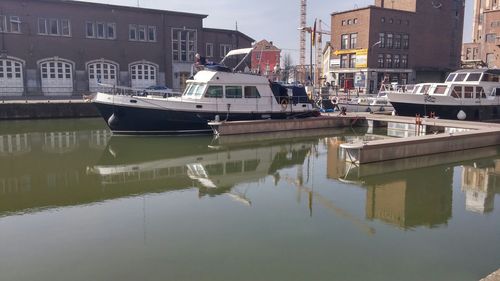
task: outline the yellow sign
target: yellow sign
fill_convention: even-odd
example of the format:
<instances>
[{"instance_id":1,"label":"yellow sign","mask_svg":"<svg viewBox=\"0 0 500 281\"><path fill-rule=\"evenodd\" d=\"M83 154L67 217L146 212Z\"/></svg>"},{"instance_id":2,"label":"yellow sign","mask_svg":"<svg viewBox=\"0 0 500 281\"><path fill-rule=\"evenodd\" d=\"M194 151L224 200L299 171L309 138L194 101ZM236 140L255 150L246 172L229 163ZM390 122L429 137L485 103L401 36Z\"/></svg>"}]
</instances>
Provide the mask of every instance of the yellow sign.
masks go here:
<instances>
[{"instance_id":1,"label":"yellow sign","mask_svg":"<svg viewBox=\"0 0 500 281\"><path fill-rule=\"evenodd\" d=\"M342 50L338 50L334 51L334 55L338 56L339 55L350 54L363 55L367 55L368 51L368 49L344 49Z\"/></svg>"}]
</instances>

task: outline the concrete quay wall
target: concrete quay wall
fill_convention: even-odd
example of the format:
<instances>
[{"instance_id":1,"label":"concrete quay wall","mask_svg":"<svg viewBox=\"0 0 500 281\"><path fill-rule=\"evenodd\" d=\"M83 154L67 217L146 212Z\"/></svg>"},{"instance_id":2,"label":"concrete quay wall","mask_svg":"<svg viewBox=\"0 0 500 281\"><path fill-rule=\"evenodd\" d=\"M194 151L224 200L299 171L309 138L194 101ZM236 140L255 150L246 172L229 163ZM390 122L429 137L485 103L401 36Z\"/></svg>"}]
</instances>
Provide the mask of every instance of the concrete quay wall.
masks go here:
<instances>
[{"instance_id":1,"label":"concrete quay wall","mask_svg":"<svg viewBox=\"0 0 500 281\"><path fill-rule=\"evenodd\" d=\"M39 101L35 102L29 101L31 102L0 103L0 120L32 119L72 118L79 118L96 117L100 116L96 108L92 103L79 101L67 101L63 102L57 101Z\"/></svg>"},{"instance_id":2,"label":"concrete quay wall","mask_svg":"<svg viewBox=\"0 0 500 281\"><path fill-rule=\"evenodd\" d=\"M310 117L312 118L298 119L274 120L241 121L223 122L214 122L210 124L216 128L218 135L236 135L240 134L263 133L300 130L320 129L346 127L357 125L362 122L366 122L364 118L340 117Z\"/></svg>"},{"instance_id":3,"label":"concrete quay wall","mask_svg":"<svg viewBox=\"0 0 500 281\"><path fill-rule=\"evenodd\" d=\"M360 164L413 157L447 152L460 151L469 149L485 147L500 144L500 131L493 129L485 129L452 134L445 134L431 135L416 137L411 137L403 139L397 139L374 141L365 144L360 148L359 161Z\"/></svg>"}]
</instances>

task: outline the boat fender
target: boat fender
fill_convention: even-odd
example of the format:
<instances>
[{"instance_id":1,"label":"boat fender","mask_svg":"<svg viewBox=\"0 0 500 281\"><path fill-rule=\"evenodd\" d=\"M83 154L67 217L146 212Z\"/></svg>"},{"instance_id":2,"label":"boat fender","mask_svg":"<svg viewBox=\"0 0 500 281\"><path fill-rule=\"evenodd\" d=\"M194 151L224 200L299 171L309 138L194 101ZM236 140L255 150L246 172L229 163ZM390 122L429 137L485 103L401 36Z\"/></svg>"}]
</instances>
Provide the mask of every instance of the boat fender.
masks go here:
<instances>
[{"instance_id":1,"label":"boat fender","mask_svg":"<svg viewBox=\"0 0 500 281\"><path fill-rule=\"evenodd\" d=\"M283 110L286 110L289 102L288 99L282 99L280 103Z\"/></svg>"},{"instance_id":2,"label":"boat fender","mask_svg":"<svg viewBox=\"0 0 500 281\"><path fill-rule=\"evenodd\" d=\"M364 111L369 112L371 113L372 112L370 107L369 107Z\"/></svg>"},{"instance_id":3,"label":"boat fender","mask_svg":"<svg viewBox=\"0 0 500 281\"><path fill-rule=\"evenodd\" d=\"M460 120L465 120L467 116L465 112L462 110L460 110L457 114L457 119Z\"/></svg>"},{"instance_id":4,"label":"boat fender","mask_svg":"<svg viewBox=\"0 0 500 281\"><path fill-rule=\"evenodd\" d=\"M108 118L107 122L109 127L113 129L114 128L118 125L118 118L114 113Z\"/></svg>"}]
</instances>

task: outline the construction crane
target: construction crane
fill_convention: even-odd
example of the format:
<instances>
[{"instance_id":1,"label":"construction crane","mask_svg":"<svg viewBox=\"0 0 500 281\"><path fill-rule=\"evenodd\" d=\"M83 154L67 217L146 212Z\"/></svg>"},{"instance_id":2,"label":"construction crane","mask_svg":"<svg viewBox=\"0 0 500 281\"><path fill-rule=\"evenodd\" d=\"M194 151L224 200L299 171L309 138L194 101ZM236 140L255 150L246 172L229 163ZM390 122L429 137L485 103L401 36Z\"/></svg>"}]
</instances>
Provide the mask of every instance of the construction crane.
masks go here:
<instances>
[{"instance_id":1,"label":"construction crane","mask_svg":"<svg viewBox=\"0 0 500 281\"><path fill-rule=\"evenodd\" d=\"M306 24L307 4L307 0L301 0L300 7L300 28L299 26L300 33L300 58L299 62L300 66L299 75L298 79L301 81L305 81L306 74L305 73L305 66L306 38Z\"/></svg>"},{"instance_id":2,"label":"construction crane","mask_svg":"<svg viewBox=\"0 0 500 281\"><path fill-rule=\"evenodd\" d=\"M322 58L322 35L331 35L331 32L322 29L322 21L320 20L317 28L308 27L306 26L307 14L307 0L301 0L300 7L300 28L299 26L300 34L300 74L298 78L299 80L304 81L306 80L305 66L306 64L305 60L306 46L306 32L311 33L315 32L315 36L311 37L316 41L313 45L316 45L316 61L315 82L316 86L319 83L321 70ZM313 43L311 39L311 45ZM312 59L312 54L311 55L311 61Z\"/></svg>"}]
</instances>

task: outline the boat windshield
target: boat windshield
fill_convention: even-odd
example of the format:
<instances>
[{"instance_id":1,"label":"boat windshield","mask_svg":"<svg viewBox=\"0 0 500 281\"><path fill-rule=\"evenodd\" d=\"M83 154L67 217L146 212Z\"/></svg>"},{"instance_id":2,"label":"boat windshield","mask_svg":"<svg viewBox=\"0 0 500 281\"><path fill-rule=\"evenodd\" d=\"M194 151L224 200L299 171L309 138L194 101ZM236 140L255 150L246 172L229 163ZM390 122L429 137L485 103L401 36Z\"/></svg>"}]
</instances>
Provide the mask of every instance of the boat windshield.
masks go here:
<instances>
[{"instance_id":1,"label":"boat windshield","mask_svg":"<svg viewBox=\"0 0 500 281\"><path fill-rule=\"evenodd\" d=\"M448 79L447 77L446 82L452 82L456 75L455 73L451 73L450 75L449 73Z\"/></svg>"},{"instance_id":2,"label":"boat windshield","mask_svg":"<svg viewBox=\"0 0 500 281\"><path fill-rule=\"evenodd\" d=\"M470 73L466 80L468 82L475 82L480 81L481 73Z\"/></svg>"},{"instance_id":3,"label":"boat windshield","mask_svg":"<svg viewBox=\"0 0 500 281\"><path fill-rule=\"evenodd\" d=\"M488 82L499 82L499 76L497 75L492 74L488 73L485 73L483 76L481 81Z\"/></svg>"},{"instance_id":4,"label":"boat windshield","mask_svg":"<svg viewBox=\"0 0 500 281\"><path fill-rule=\"evenodd\" d=\"M183 96L190 97L198 97L202 95L205 89L206 85L207 84L199 83L189 83L184 92Z\"/></svg>"}]
</instances>

